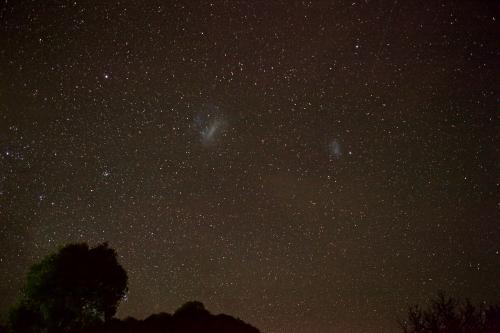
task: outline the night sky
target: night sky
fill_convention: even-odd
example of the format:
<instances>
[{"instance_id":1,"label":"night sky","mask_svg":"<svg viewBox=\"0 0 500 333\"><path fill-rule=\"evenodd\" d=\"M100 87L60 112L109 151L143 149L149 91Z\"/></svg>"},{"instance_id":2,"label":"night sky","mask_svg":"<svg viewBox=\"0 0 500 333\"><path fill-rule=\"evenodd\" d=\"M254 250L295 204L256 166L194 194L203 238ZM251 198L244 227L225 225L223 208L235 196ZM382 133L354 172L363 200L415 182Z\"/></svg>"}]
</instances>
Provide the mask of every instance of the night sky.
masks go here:
<instances>
[{"instance_id":1,"label":"night sky","mask_svg":"<svg viewBox=\"0 0 500 333\"><path fill-rule=\"evenodd\" d=\"M499 8L495 1L460 0L424 1L367 0L357 1L48 1L1 0L0 15L0 313L15 302L29 266L48 253L69 242L110 243L129 275L129 294L119 307L119 315L142 318L157 311L171 312L188 300L201 300L210 311L228 313L253 324L265 333L398 332L396 317L403 315L408 304L425 302L439 290L476 301L498 302L500 286L500 223L497 204L497 117L499 90Z\"/></svg>"}]
</instances>

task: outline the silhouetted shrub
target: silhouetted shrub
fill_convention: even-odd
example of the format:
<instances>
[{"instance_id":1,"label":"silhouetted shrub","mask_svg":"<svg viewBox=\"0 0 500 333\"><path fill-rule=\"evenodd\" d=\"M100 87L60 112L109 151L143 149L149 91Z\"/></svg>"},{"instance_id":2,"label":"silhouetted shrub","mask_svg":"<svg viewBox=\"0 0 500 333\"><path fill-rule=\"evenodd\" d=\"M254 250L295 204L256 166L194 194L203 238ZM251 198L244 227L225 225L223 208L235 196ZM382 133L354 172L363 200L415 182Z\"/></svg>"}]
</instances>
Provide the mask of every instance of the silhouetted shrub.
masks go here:
<instances>
[{"instance_id":1,"label":"silhouetted shrub","mask_svg":"<svg viewBox=\"0 0 500 333\"><path fill-rule=\"evenodd\" d=\"M468 300L462 303L452 298L447 297L441 292L437 298L433 299L430 305L426 310L417 305L410 308L408 312L408 317L399 323L404 333L500 333L500 306L489 306L481 305L477 307L470 303Z\"/></svg>"}]
</instances>

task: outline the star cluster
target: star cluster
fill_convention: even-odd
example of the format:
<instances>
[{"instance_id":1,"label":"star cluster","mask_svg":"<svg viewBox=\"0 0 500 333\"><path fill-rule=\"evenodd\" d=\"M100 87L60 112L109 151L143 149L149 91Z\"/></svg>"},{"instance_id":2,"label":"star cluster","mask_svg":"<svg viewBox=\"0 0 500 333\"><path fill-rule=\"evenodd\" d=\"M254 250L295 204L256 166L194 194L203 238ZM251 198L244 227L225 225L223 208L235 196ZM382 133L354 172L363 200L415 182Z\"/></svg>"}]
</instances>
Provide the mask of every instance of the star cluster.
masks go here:
<instances>
[{"instance_id":1,"label":"star cluster","mask_svg":"<svg viewBox=\"0 0 500 333\"><path fill-rule=\"evenodd\" d=\"M495 112L498 105L498 7L494 1L222 1L3 1L0 7L0 311L4 312L14 303L29 266L60 245L81 240L93 244L109 240L129 275L129 294L120 307L118 315L143 317L158 311L172 311L188 300L200 300L213 312L225 312L244 319L266 333L303 332L398 332L396 317L404 314L407 305L425 301L439 290L478 301L493 301L493 290L500 291L500 230L496 203Z\"/></svg>"}]
</instances>

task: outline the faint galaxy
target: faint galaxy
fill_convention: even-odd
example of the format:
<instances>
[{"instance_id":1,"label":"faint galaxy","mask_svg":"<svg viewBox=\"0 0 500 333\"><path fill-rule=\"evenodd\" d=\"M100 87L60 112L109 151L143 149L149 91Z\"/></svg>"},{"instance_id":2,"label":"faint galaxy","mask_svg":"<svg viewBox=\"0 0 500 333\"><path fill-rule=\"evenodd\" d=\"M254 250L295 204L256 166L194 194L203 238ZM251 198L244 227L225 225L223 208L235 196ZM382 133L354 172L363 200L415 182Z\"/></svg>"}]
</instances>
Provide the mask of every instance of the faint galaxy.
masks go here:
<instances>
[{"instance_id":1,"label":"faint galaxy","mask_svg":"<svg viewBox=\"0 0 500 333\"><path fill-rule=\"evenodd\" d=\"M330 157L336 159L340 158L343 154L343 149L341 144L340 143L337 139L334 139L330 141L328 145L328 149Z\"/></svg>"},{"instance_id":2,"label":"faint galaxy","mask_svg":"<svg viewBox=\"0 0 500 333\"><path fill-rule=\"evenodd\" d=\"M193 124L194 129L198 132L200 136L200 140L203 145L208 146L215 144L217 141L224 133L227 125L227 121L222 113L218 107L211 105L202 105L201 110L194 115Z\"/></svg>"},{"instance_id":3,"label":"faint galaxy","mask_svg":"<svg viewBox=\"0 0 500 333\"><path fill-rule=\"evenodd\" d=\"M118 315L142 317L161 311L171 312L188 300L200 300L212 313L224 312L241 318L268 333L399 332L395 318L403 314L409 304L425 302L439 290L475 301L494 301L500 286L500 232L497 202L497 136L499 32L496 0L376 1L48 1L4 0L0 5L0 312L14 304L28 267L61 244L78 241L97 242L109 241L129 275L129 293Z\"/></svg>"}]
</instances>

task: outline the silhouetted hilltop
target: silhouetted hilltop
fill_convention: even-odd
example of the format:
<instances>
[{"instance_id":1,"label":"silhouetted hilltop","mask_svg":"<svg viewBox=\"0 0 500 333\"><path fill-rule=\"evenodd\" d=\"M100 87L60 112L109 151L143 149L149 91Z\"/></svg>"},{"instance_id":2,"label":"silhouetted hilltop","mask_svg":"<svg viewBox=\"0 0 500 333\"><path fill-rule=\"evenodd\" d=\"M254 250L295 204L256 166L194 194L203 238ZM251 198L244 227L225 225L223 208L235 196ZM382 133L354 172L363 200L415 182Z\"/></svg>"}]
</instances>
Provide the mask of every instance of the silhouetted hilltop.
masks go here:
<instances>
[{"instance_id":1,"label":"silhouetted hilltop","mask_svg":"<svg viewBox=\"0 0 500 333\"><path fill-rule=\"evenodd\" d=\"M167 313L160 313L152 315L143 320L139 320L130 317L123 320L113 319L94 328L86 332L90 333L135 333L139 332L144 333L259 333L258 329L240 320L228 315L223 314L215 315L206 310L203 304L199 302L187 302L172 315Z\"/></svg>"}]
</instances>

